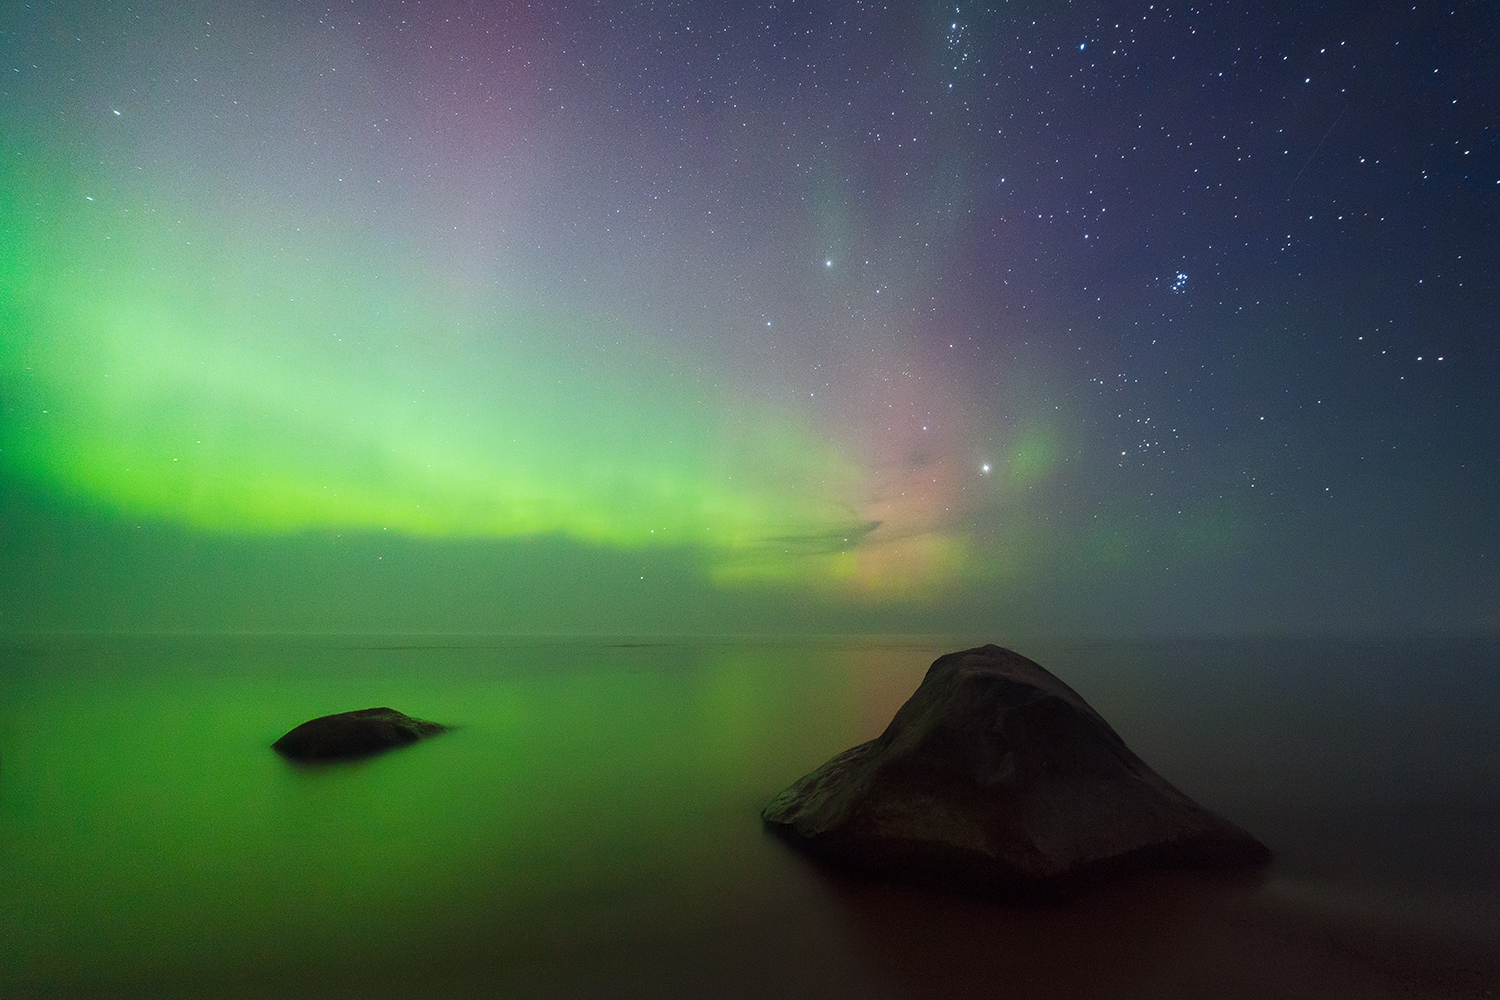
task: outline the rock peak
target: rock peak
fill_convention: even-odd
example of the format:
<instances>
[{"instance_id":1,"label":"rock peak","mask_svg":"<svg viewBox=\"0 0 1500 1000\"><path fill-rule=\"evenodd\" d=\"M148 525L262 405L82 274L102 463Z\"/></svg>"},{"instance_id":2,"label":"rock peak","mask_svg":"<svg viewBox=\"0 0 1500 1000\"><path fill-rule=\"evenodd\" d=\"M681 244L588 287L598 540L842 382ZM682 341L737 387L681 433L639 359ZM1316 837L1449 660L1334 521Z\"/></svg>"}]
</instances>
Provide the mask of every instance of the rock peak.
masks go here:
<instances>
[{"instance_id":1,"label":"rock peak","mask_svg":"<svg viewBox=\"0 0 1500 1000\"><path fill-rule=\"evenodd\" d=\"M880 737L842 753L780 793L761 814L768 826L819 859L835 865L927 884L1001 896L1039 896L1066 891L1118 872L1148 867L1230 868L1265 863L1270 851L1246 832L1195 803L1148 767L1073 689L1027 657L993 644L940 656Z\"/></svg>"}]
</instances>

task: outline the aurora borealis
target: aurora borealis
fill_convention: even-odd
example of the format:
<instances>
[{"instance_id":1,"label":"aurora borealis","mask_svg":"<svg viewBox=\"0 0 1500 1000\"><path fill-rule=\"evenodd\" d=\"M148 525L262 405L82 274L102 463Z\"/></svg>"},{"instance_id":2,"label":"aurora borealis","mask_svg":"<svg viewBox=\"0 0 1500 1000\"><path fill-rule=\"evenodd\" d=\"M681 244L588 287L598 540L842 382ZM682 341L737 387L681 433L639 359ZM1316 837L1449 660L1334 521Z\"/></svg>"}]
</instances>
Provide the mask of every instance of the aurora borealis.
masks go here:
<instances>
[{"instance_id":1,"label":"aurora borealis","mask_svg":"<svg viewBox=\"0 0 1500 1000\"><path fill-rule=\"evenodd\" d=\"M714 630L1033 627L1082 632L1494 627L1500 620L1496 559L1500 151L1493 5L1236 12L1147 4L385 4L16 5L0 18L0 384L5 628L584 628ZM487 605L532 609L487 619Z\"/></svg>"}]
</instances>

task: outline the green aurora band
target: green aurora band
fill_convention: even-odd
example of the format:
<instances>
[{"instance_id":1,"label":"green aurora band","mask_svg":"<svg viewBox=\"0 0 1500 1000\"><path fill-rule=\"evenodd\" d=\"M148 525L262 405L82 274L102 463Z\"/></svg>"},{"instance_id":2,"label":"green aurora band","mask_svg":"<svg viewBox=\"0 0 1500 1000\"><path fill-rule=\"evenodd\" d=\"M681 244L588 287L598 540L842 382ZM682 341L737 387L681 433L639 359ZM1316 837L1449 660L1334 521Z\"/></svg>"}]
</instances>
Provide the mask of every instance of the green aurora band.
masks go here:
<instances>
[{"instance_id":1,"label":"green aurora band","mask_svg":"<svg viewBox=\"0 0 1500 1000\"><path fill-rule=\"evenodd\" d=\"M861 473L854 461L797 415L720 384L675 348L619 321L492 288L444 297L442 255L371 250L336 217L317 236L261 207L197 205L58 169L26 175L11 160L6 189L0 361L8 413L0 439L3 472L134 518L150 518L211 532L265 534L324 529L393 531L421 537L523 537L552 534L609 547L681 546L696 552L708 576L719 581L796 581L873 591L909 590L913 581L888 559L861 569L856 551L873 530L856 509ZM920 546L918 584L955 572L962 553L954 540L929 533Z\"/></svg>"}]
</instances>

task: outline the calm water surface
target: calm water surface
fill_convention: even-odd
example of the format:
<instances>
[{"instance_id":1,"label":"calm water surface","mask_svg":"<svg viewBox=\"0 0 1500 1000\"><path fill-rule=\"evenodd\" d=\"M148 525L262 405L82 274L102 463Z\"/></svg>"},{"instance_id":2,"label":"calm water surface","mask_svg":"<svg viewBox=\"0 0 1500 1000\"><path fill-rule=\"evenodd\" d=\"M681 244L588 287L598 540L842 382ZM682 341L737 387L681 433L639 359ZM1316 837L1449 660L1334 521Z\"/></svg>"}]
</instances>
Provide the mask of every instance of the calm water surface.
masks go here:
<instances>
[{"instance_id":1,"label":"calm water surface","mask_svg":"<svg viewBox=\"0 0 1500 1000\"><path fill-rule=\"evenodd\" d=\"M842 749L877 735L937 655L959 645L929 641L626 643L440 638L9 639L0 654L0 993L9 996L267 996L681 994L897 995L858 889L829 879L762 832L757 812L775 792ZM1350 903L1492 935L1500 921L1500 648L1492 639L1396 642L1045 644L1021 649L1076 687L1147 761L1186 791L1256 832L1279 853L1265 892ZM294 768L268 749L277 736L309 717L379 704L459 727L443 737L360 763Z\"/></svg>"}]
</instances>

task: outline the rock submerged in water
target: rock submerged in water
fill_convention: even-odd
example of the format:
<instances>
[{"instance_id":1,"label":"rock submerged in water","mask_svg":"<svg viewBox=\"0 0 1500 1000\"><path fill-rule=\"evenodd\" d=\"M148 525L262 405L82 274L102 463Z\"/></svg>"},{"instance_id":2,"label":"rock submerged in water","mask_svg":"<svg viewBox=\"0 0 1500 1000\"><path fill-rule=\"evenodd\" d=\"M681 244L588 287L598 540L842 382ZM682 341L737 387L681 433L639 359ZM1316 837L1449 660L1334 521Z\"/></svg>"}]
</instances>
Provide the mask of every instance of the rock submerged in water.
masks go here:
<instances>
[{"instance_id":1,"label":"rock submerged in water","mask_svg":"<svg viewBox=\"0 0 1500 1000\"><path fill-rule=\"evenodd\" d=\"M289 731L271 746L282 755L295 761L321 761L364 757L448 731L443 724L412 718L385 706L324 716L305 722Z\"/></svg>"},{"instance_id":2,"label":"rock submerged in water","mask_svg":"<svg viewBox=\"0 0 1500 1000\"><path fill-rule=\"evenodd\" d=\"M1254 837L1195 803L1150 769L1076 692L1036 663L1008 649L989 645L941 656L880 737L841 753L776 796L761 814L767 826L816 858L835 866L935 887L1010 898L1044 898L1077 890L1112 875L1152 867L1231 869L1265 864L1271 852Z\"/></svg>"}]
</instances>

